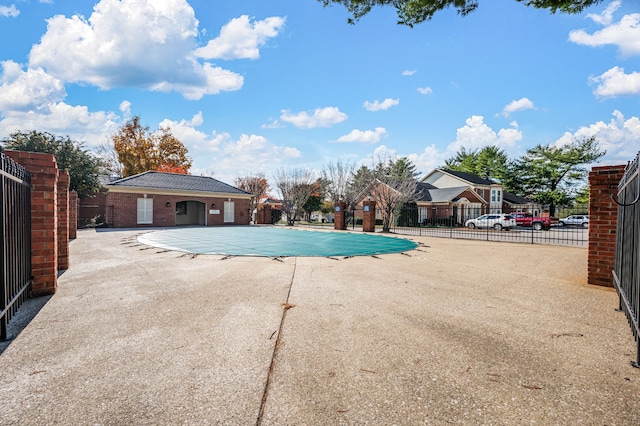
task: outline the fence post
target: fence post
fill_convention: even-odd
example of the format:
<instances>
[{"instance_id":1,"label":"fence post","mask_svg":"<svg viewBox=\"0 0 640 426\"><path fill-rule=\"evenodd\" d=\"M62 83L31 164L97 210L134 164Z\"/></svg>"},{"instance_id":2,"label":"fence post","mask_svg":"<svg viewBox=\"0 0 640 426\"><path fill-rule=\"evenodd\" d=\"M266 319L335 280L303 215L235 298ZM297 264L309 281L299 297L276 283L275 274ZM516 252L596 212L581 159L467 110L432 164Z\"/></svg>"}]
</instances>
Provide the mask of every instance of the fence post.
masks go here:
<instances>
[{"instance_id":1,"label":"fence post","mask_svg":"<svg viewBox=\"0 0 640 426\"><path fill-rule=\"evenodd\" d=\"M32 287L33 296L55 294L57 286L58 260L58 240L57 193L58 170L55 158L52 154L39 153L22 151L5 150L4 153L23 166L31 175L31 226L32 272L34 279Z\"/></svg>"},{"instance_id":2,"label":"fence post","mask_svg":"<svg viewBox=\"0 0 640 426\"><path fill-rule=\"evenodd\" d=\"M617 195L618 183L622 180L625 169L625 165L607 166L593 167L589 175L589 186L590 190L589 207L588 279L588 284L613 287L611 272L614 268L616 231L617 225L617 206L611 197Z\"/></svg>"}]
</instances>

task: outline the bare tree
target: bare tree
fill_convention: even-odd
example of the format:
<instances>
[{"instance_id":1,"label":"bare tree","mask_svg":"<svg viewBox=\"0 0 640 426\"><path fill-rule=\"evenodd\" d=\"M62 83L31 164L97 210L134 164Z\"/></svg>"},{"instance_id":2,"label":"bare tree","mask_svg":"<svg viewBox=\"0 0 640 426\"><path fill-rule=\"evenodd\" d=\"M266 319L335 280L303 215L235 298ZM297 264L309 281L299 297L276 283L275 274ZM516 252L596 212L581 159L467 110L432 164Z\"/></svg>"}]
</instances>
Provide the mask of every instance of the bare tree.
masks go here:
<instances>
[{"instance_id":1,"label":"bare tree","mask_svg":"<svg viewBox=\"0 0 640 426\"><path fill-rule=\"evenodd\" d=\"M352 185L354 174L355 164L338 160L335 164L331 161L322 171L322 178L326 185L325 190L330 201L334 204L340 200L346 201L348 205L358 194L353 194L353 185Z\"/></svg>"},{"instance_id":2,"label":"bare tree","mask_svg":"<svg viewBox=\"0 0 640 426\"><path fill-rule=\"evenodd\" d=\"M275 185L280 192L283 200L283 212L287 217L287 224L292 227L295 223L295 219L304 212L303 207L315 190L313 175L309 170L296 168L292 169L281 169L274 173L274 177Z\"/></svg>"},{"instance_id":3,"label":"bare tree","mask_svg":"<svg viewBox=\"0 0 640 426\"><path fill-rule=\"evenodd\" d=\"M368 193L361 197L370 196L377 203L376 207L380 210L383 227L383 232L389 232L394 216L395 211L407 203L415 200L416 196L417 181L415 178L411 161L405 158L395 158L397 159L378 160L377 164L370 170L373 180L367 189Z\"/></svg>"},{"instance_id":4,"label":"bare tree","mask_svg":"<svg viewBox=\"0 0 640 426\"><path fill-rule=\"evenodd\" d=\"M101 162L101 173L105 174L111 177L122 177L123 173L123 167L118 158L118 154L114 148L112 143L107 142L100 144L97 148L97 152Z\"/></svg>"},{"instance_id":5,"label":"bare tree","mask_svg":"<svg viewBox=\"0 0 640 426\"><path fill-rule=\"evenodd\" d=\"M260 173L251 175L238 177L235 180L235 186L244 191L252 195L252 197L250 201L249 212L250 217L253 217L254 210L256 209L261 198L265 196L270 189L266 177Z\"/></svg>"}]
</instances>

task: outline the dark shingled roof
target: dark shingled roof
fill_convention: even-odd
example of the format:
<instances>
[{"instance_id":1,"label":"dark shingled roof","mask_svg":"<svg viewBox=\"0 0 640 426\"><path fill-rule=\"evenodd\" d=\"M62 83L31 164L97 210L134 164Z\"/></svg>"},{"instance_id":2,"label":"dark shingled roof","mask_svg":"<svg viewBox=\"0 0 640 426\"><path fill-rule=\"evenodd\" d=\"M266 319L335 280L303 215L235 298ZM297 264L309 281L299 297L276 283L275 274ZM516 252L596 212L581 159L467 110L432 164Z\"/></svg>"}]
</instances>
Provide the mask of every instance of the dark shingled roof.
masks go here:
<instances>
[{"instance_id":1,"label":"dark shingled roof","mask_svg":"<svg viewBox=\"0 0 640 426\"><path fill-rule=\"evenodd\" d=\"M431 197L430 190L437 188L430 184L422 182L418 182L416 187L415 194L416 201L432 201Z\"/></svg>"},{"instance_id":2,"label":"dark shingled roof","mask_svg":"<svg viewBox=\"0 0 640 426\"><path fill-rule=\"evenodd\" d=\"M509 192L505 191L503 193L503 198L505 202L512 204L526 204L530 203L530 201L524 198Z\"/></svg>"},{"instance_id":3,"label":"dark shingled roof","mask_svg":"<svg viewBox=\"0 0 640 426\"><path fill-rule=\"evenodd\" d=\"M478 184L487 185L496 184L496 182L486 179L480 177L476 175L470 173L457 171L448 169L441 169L445 172L465 180L471 183Z\"/></svg>"},{"instance_id":4,"label":"dark shingled roof","mask_svg":"<svg viewBox=\"0 0 640 426\"><path fill-rule=\"evenodd\" d=\"M114 181L107 185L107 187L113 186L123 188L129 187L134 188L164 189L168 190L187 191L193 191L232 194L249 195L250 194L237 188L210 177L148 171L143 173Z\"/></svg>"},{"instance_id":5,"label":"dark shingled roof","mask_svg":"<svg viewBox=\"0 0 640 426\"><path fill-rule=\"evenodd\" d=\"M415 197L417 202L446 202L459 200L458 196L465 191L470 189L469 187L465 186L449 188L438 188L430 184L421 182L416 187Z\"/></svg>"}]
</instances>

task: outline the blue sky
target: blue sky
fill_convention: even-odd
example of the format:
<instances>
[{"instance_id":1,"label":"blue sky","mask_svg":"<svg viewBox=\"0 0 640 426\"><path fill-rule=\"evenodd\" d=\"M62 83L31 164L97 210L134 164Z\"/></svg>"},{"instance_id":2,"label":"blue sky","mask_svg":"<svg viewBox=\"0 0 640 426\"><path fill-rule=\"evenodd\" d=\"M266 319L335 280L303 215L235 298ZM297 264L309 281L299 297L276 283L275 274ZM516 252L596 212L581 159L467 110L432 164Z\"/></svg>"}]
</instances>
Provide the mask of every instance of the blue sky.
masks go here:
<instances>
[{"instance_id":1,"label":"blue sky","mask_svg":"<svg viewBox=\"0 0 640 426\"><path fill-rule=\"evenodd\" d=\"M481 1L477 11L463 18L448 9L413 29L397 25L394 9L378 8L354 25L347 24L347 11L341 6L325 8L316 0L254 0L232 1L202 0L104 0L97 2L73 2L57 0L0 0L0 139L15 131L43 130L82 141L90 148L106 141L125 122L136 114L149 128L169 127L186 146L194 160L192 173L209 175L231 183L236 176L261 172L269 178L276 169L297 167L318 170L336 159L370 165L374 158L408 156L425 175L463 147L468 150L494 144L516 158L536 144L558 144L595 135L607 153L601 164L625 164L640 151L640 11L635 0L605 1L579 15L556 15L526 7L515 1Z\"/></svg>"}]
</instances>

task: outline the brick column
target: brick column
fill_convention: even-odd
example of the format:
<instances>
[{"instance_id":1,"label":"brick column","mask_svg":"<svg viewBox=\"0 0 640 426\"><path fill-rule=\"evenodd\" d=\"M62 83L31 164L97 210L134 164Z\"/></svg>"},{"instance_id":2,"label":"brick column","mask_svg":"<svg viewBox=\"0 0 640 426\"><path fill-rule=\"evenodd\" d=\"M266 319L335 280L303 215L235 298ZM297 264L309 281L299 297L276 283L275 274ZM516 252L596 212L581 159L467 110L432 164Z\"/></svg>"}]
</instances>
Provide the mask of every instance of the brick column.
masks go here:
<instances>
[{"instance_id":1,"label":"brick column","mask_svg":"<svg viewBox=\"0 0 640 426\"><path fill-rule=\"evenodd\" d=\"M624 175L625 165L611 166L594 167L589 174L589 186L590 190L589 207L589 232L588 255L588 284L613 287L612 271L614 267L616 234L617 226L617 206L611 198L612 194L617 195L618 184Z\"/></svg>"},{"instance_id":2,"label":"brick column","mask_svg":"<svg viewBox=\"0 0 640 426\"><path fill-rule=\"evenodd\" d=\"M344 202L340 201L335 203L334 210L334 230L346 230L345 211L346 206Z\"/></svg>"},{"instance_id":3,"label":"brick column","mask_svg":"<svg viewBox=\"0 0 640 426\"><path fill-rule=\"evenodd\" d=\"M77 232L78 210L78 195L76 191L71 191L69 194L69 239L72 240L77 237Z\"/></svg>"},{"instance_id":4,"label":"brick column","mask_svg":"<svg viewBox=\"0 0 640 426\"><path fill-rule=\"evenodd\" d=\"M256 224L271 224L272 220L271 206L269 205L262 205L257 209L256 218Z\"/></svg>"},{"instance_id":5,"label":"brick column","mask_svg":"<svg viewBox=\"0 0 640 426\"><path fill-rule=\"evenodd\" d=\"M376 201L363 201L363 232L375 232L376 218Z\"/></svg>"},{"instance_id":6,"label":"brick column","mask_svg":"<svg viewBox=\"0 0 640 426\"><path fill-rule=\"evenodd\" d=\"M69 223L70 219L69 210L69 191L70 177L67 170L59 171L57 187L57 206L58 228L57 244L58 246L58 270L65 270L69 268Z\"/></svg>"},{"instance_id":7,"label":"brick column","mask_svg":"<svg viewBox=\"0 0 640 426\"><path fill-rule=\"evenodd\" d=\"M32 186L31 195L32 212L31 216L32 238L32 273L34 277L34 282L32 286L32 295L37 296L46 295L55 293L57 285L58 257L57 232L57 193L58 171L55 157L51 154L7 150L3 152L20 164L31 173L31 180Z\"/></svg>"}]
</instances>

